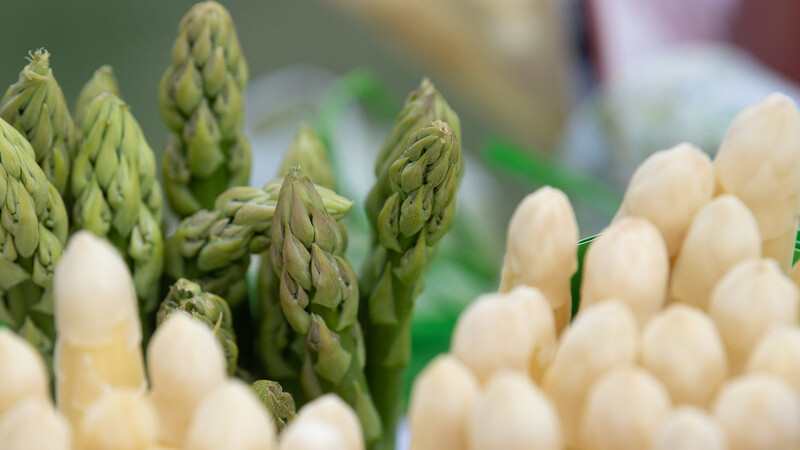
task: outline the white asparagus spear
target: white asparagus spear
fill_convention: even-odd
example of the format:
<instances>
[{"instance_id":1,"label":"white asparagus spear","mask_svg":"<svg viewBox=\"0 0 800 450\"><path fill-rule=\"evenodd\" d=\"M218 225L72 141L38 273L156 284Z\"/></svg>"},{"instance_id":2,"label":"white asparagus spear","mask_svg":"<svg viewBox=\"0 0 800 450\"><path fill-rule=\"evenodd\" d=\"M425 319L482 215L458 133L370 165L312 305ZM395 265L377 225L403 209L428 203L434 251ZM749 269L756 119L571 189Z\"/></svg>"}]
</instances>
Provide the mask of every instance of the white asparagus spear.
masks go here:
<instances>
[{"instance_id":1,"label":"white asparagus spear","mask_svg":"<svg viewBox=\"0 0 800 450\"><path fill-rule=\"evenodd\" d=\"M214 449L239 450L270 450L276 448L274 423L264 407L258 400L252 390L245 384L237 379L232 378L210 391L198 405L187 433L184 446L186 450L210 450Z\"/></svg>"},{"instance_id":2,"label":"white asparagus spear","mask_svg":"<svg viewBox=\"0 0 800 450\"><path fill-rule=\"evenodd\" d=\"M795 284L797 286L800 288L800 264L794 264L792 268L789 273L789 277Z\"/></svg>"},{"instance_id":3,"label":"white asparagus spear","mask_svg":"<svg viewBox=\"0 0 800 450\"><path fill-rule=\"evenodd\" d=\"M675 301L684 302L702 309L706 309L712 289L729 269L739 262L748 259L761 257L761 239L755 219L747 207L735 196L727 194L716 198L702 208L695 217L673 266L670 294Z\"/></svg>"},{"instance_id":4,"label":"white asparagus spear","mask_svg":"<svg viewBox=\"0 0 800 450\"><path fill-rule=\"evenodd\" d=\"M479 393L478 383L474 375L454 357L450 354L437 356L415 379L411 392L408 414L411 431L411 450L460 450L466 448L472 410Z\"/></svg>"},{"instance_id":5,"label":"white asparagus spear","mask_svg":"<svg viewBox=\"0 0 800 450\"><path fill-rule=\"evenodd\" d=\"M135 450L147 448L156 444L157 419L153 405L145 395L135 390L127 389L115 389L105 394L85 411L78 429L78 447L82 450Z\"/></svg>"},{"instance_id":6,"label":"white asparagus spear","mask_svg":"<svg viewBox=\"0 0 800 450\"><path fill-rule=\"evenodd\" d=\"M356 450L348 440L333 423L314 418L307 418L300 421L296 418L286 429L282 434L280 442L278 446L279 450L317 450L321 449L330 450Z\"/></svg>"},{"instance_id":7,"label":"white asparagus spear","mask_svg":"<svg viewBox=\"0 0 800 450\"><path fill-rule=\"evenodd\" d=\"M494 449L515 450L558 450L563 448L563 438L559 418L555 408L550 399L524 374L506 370L494 374L477 400L471 420L469 446L469 450L490 450Z\"/></svg>"},{"instance_id":8,"label":"white asparagus spear","mask_svg":"<svg viewBox=\"0 0 800 450\"><path fill-rule=\"evenodd\" d=\"M652 318L642 332L641 359L642 365L662 382L675 402L705 407L709 404L717 390L728 377L728 364L724 346L713 320L699 309L683 304L673 304Z\"/></svg>"},{"instance_id":9,"label":"white asparagus spear","mask_svg":"<svg viewBox=\"0 0 800 450\"><path fill-rule=\"evenodd\" d=\"M696 407L688 406L681 406L672 411L655 433L652 450L728 450L726 435L717 421L704 410Z\"/></svg>"},{"instance_id":10,"label":"white asparagus spear","mask_svg":"<svg viewBox=\"0 0 800 450\"><path fill-rule=\"evenodd\" d=\"M800 449L800 398L785 382L776 376L765 374L749 374L730 381L723 386L713 408L713 414L726 433L731 450L768 449Z\"/></svg>"},{"instance_id":11,"label":"white asparagus spear","mask_svg":"<svg viewBox=\"0 0 800 450\"><path fill-rule=\"evenodd\" d=\"M669 273L669 261L664 241L658 229L645 219L638 217L625 217L616 221L605 230L599 238L590 245L585 256L581 286L581 310L601 301L612 298L620 300L628 304L635 314L640 328L664 305L666 299Z\"/></svg>"},{"instance_id":12,"label":"white asparagus spear","mask_svg":"<svg viewBox=\"0 0 800 450\"><path fill-rule=\"evenodd\" d=\"M525 197L517 207L509 223L506 249L501 276L500 292L508 292L517 286L524 285L535 287L540 290L553 308L556 321L556 327L559 332L568 325L572 308L570 284L571 278L578 268L576 246L579 238L578 226L573 209L566 195L560 190L546 186Z\"/></svg>"},{"instance_id":13,"label":"white asparagus spear","mask_svg":"<svg viewBox=\"0 0 800 450\"><path fill-rule=\"evenodd\" d=\"M486 294L479 297L462 313L457 322L452 336L451 351L464 365L472 371L480 383L485 382L495 371L505 368L516 370L528 374L535 380L541 380L544 370L548 366L555 354L556 344L556 333L552 310L548 302L537 289L526 286L520 286L506 294Z\"/></svg>"},{"instance_id":14,"label":"white asparagus spear","mask_svg":"<svg viewBox=\"0 0 800 450\"><path fill-rule=\"evenodd\" d=\"M141 344L141 328L134 285L126 264L120 255L110 244L87 231L79 231L72 236L60 261L56 267L53 281L57 338L54 355L57 406L75 427L80 423L83 412L103 394L114 388L129 388L143 391L146 386Z\"/></svg>"},{"instance_id":15,"label":"white asparagus spear","mask_svg":"<svg viewBox=\"0 0 800 450\"><path fill-rule=\"evenodd\" d=\"M158 422L158 442L177 447L183 443L188 428L198 404L211 390L225 382L227 377L225 360L222 348L210 329L204 324L184 313L178 312L169 316L167 320L157 328L148 346L147 359L151 385L150 396L157 412Z\"/></svg>"},{"instance_id":16,"label":"white asparagus spear","mask_svg":"<svg viewBox=\"0 0 800 450\"><path fill-rule=\"evenodd\" d=\"M756 346L751 353L747 366L747 373L769 373L780 377L794 389L798 396L800 396L800 328L796 327L776 327L766 334Z\"/></svg>"},{"instance_id":17,"label":"white asparagus spear","mask_svg":"<svg viewBox=\"0 0 800 450\"><path fill-rule=\"evenodd\" d=\"M772 327L782 325L797 325L800 300L800 291L780 270L776 262L771 259L751 259L738 263L723 277L712 292L709 308L710 315L716 324L725 345L728 356L730 371L733 375L741 373L751 351L759 341Z\"/></svg>"},{"instance_id":18,"label":"white asparagus spear","mask_svg":"<svg viewBox=\"0 0 800 450\"><path fill-rule=\"evenodd\" d=\"M688 143L682 143L674 147L653 153L635 171L625 192L621 206L614 219L615 222L624 217L633 216L645 218L659 230L663 237L670 259L677 255L684 237L696 213L713 197L715 181L713 164L710 159L703 151Z\"/></svg>"},{"instance_id":19,"label":"white asparagus spear","mask_svg":"<svg viewBox=\"0 0 800 450\"><path fill-rule=\"evenodd\" d=\"M50 401L33 395L17 402L0 417L0 447L4 450L31 450L35 449L48 450L69 450L73 448L73 435L68 423L64 417L56 411Z\"/></svg>"},{"instance_id":20,"label":"white asparagus spear","mask_svg":"<svg viewBox=\"0 0 800 450\"><path fill-rule=\"evenodd\" d=\"M667 417L671 409L670 397L662 384L644 369L630 365L616 368L603 376L593 385L587 397L581 420L580 441L582 450L639 450L648 448L658 428Z\"/></svg>"},{"instance_id":21,"label":"white asparagus spear","mask_svg":"<svg viewBox=\"0 0 800 450\"><path fill-rule=\"evenodd\" d=\"M47 371L44 363L39 353L25 340L15 334L8 328L0 328L0 417L17 402L26 398L37 398L49 402L49 392Z\"/></svg>"},{"instance_id":22,"label":"white asparagus spear","mask_svg":"<svg viewBox=\"0 0 800 450\"><path fill-rule=\"evenodd\" d=\"M320 448L335 450L363 450L365 446L361 425L354 410L337 395L328 393L310 402L301 408L296 418L290 423L285 432L281 435L280 450L314 450Z\"/></svg>"},{"instance_id":23,"label":"white asparagus spear","mask_svg":"<svg viewBox=\"0 0 800 450\"><path fill-rule=\"evenodd\" d=\"M714 161L718 191L737 195L754 214L762 239L763 256L776 260L784 273L789 273L800 211L800 115L794 102L784 94L772 94L765 100L740 112L733 121L718 151Z\"/></svg>"},{"instance_id":24,"label":"white asparagus spear","mask_svg":"<svg viewBox=\"0 0 800 450\"><path fill-rule=\"evenodd\" d=\"M633 313L627 305L618 300L608 300L588 308L577 315L572 324L564 332L554 360L544 379L544 389L558 409L567 448L577 447L580 417L586 396L592 383L608 371L617 366L634 363L639 347L637 322Z\"/></svg>"}]
</instances>

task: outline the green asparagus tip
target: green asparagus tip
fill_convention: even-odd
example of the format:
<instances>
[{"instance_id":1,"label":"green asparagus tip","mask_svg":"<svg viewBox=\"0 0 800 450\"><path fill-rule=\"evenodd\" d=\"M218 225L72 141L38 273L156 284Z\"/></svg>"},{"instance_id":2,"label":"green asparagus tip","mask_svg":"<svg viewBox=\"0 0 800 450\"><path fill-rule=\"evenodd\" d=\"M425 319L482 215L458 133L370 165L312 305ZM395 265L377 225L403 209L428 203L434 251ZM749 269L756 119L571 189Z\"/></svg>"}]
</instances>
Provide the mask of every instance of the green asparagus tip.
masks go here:
<instances>
[{"instance_id":1,"label":"green asparagus tip","mask_svg":"<svg viewBox=\"0 0 800 450\"><path fill-rule=\"evenodd\" d=\"M41 77L47 76L50 69L49 60L50 54L45 48L39 48L34 52L30 52L26 58L29 62L24 71L26 76L30 79L34 78L33 75Z\"/></svg>"}]
</instances>

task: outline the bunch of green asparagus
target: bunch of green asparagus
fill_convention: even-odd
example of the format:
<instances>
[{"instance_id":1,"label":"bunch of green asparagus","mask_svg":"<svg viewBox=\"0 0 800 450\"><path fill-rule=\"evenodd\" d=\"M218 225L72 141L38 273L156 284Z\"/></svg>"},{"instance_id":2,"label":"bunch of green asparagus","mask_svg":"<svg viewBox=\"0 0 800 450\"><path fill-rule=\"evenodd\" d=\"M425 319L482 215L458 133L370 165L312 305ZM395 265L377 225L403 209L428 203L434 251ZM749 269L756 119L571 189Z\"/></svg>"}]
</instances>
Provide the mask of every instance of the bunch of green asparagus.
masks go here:
<instances>
[{"instance_id":1,"label":"bunch of green asparagus","mask_svg":"<svg viewBox=\"0 0 800 450\"><path fill-rule=\"evenodd\" d=\"M261 188L247 186L250 174L251 150L243 131L244 92L249 73L230 14L214 1L195 4L181 22L168 67L157 91L162 118L172 132L164 149L161 164L164 187L158 181L155 155L124 98L109 66L100 67L82 89L71 111L50 67L50 54L42 48L31 54L16 83L9 87L0 106L0 320L36 347L51 369L56 332L51 287L54 270L70 234L84 229L110 242L122 257L132 275L145 342L174 312L187 313L212 329L225 355L228 373L251 383L281 429L294 418L295 408L333 392L355 410L366 443L373 448L392 448L400 409L401 378L411 354L410 328L415 299L423 288L423 275L456 214L456 196L463 168L458 117L427 78L408 98L376 160L376 183L365 202L373 234L368 260L360 275L345 257L348 238L342 220L355 204L339 194L328 150L311 126L301 125L273 181ZM164 196L180 222L166 237ZM247 271L251 264L259 264L256 289L248 289Z\"/></svg>"}]
</instances>

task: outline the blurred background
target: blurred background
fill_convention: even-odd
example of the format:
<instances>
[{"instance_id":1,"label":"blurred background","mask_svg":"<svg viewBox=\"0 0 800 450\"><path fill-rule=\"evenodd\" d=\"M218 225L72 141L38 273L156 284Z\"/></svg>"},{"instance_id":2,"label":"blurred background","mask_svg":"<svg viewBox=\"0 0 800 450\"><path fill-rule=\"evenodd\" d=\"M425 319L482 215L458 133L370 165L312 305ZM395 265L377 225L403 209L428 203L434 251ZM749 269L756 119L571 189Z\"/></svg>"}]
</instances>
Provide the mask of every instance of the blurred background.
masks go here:
<instances>
[{"instance_id":1,"label":"blurred background","mask_svg":"<svg viewBox=\"0 0 800 450\"><path fill-rule=\"evenodd\" d=\"M339 175L340 191L361 205L374 179L374 157L403 101L424 76L430 77L462 120L463 144L468 160L461 189L459 218L432 267L414 322L415 357L410 376L431 357L449 346L449 335L459 310L481 292L496 290L508 219L522 196L547 183L566 191L575 205L583 238L597 233L610 221L633 169L651 153L687 140L713 155L735 113L776 90L800 100L800 26L800 1L784 0L222 0L233 16L250 70L250 84L247 91L246 129L253 145L254 169L251 184L260 186L276 176L277 163L302 120L314 124L330 147ZM0 2L0 86L14 83L29 51L42 47L49 49L54 73L70 103L97 66L112 64L123 94L158 156L168 135L158 110L156 88L168 64L179 21L194 1L25 0ZM352 241L347 255L358 268L370 237L362 208L355 208L348 224Z\"/></svg>"}]
</instances>

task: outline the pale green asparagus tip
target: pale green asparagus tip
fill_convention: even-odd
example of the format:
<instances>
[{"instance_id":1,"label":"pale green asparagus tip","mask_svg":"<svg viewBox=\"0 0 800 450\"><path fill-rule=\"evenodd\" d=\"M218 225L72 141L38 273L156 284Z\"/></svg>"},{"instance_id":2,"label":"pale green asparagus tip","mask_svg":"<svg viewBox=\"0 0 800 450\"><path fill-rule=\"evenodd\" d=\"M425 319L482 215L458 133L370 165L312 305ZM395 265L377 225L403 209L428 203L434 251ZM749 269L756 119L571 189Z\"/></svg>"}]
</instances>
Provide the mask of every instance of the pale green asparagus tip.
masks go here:
<instances>
[{"instance_id":1,"label":"pale green asparagus tip","mask_svg":"<svg viewBox=\"0 0 800 450\"><path fill-rule=\"evenodd\" d=\"M173 47L171 64L163 76L159 90L159 104L163 120L176 134L169 140L164 152L163 171L167 196L174 211L183 217L202 209L211 209L215 198L227 188L248 184L251 159L249 144L243 134L244 104L242 93L248 78L247 64L242 54L232 19L226 8L215 2L204 2L193 6L180 23L178 37Z\"/></svg>"},{"instance_id":2,"label":"pale green asparagus tip","mask_svg":"<svg viewBox=\"0 0 800 450\"><path fill-rule=\"evenodd\" d=\"M66 211L61 197L34 160L34 150L21 134L4 120L0 119L0 239L3 248L0 254L0 319L14 329L22 332L42 353L45 360L49 358L54 333L52 299L48 294L55 266L60 258L67 237L68 223Z\"/></svg>"},{"instance_id":3,"label":"pale green asparagus tip","mask_svg":"<svg viewBox=\"0 0 800 450\"><path fill-rule=\"evenodd\" d=\"M457 142L461 140L460 120L457 115L449 106L430 80L424 78L418 89L410 94L405 103L403 108L396 118L391 131L383 145L376 160L376 171L377 179L366 201L366 210L373 226L377 226L375 222L381 209L393 192L389 174L390 166L401 157L408 147L410 137L420 129L435 121L447 122Z\"/></svg>"},{"instance_id":4,"label":"pale green asparagus tip","mask_svg":"<svg viewBox=\"0 0 800 450\"><path fill-rule=\"evenodd\" d=\"M454 132L446 122L434 121L410 136L405 152L390 166L389 178L394 193L388 198L379 214L377 224L378 236L382 246L400 253L405 249L402 242L425 230L427 245L432 246L442 237L449 228L455 215L455 200L458 187L463 170L463 159L459 142Z\"/></svg>"},{"instance_id":5,"label":"pale green asparagus tip","mask_svg":"<svg viewBox=\"0 0 800 450\"><path fill-rule=\"evenodd\" d=\"M19 80L8 89L0 102L0 116L20 132L32 145L37 163L43 170L47 178L62 196L67 192L70 160L75 148L76 138L76 131L63 94L53 75L49 62L50 54L44 49L40 49L28 56L29 63L20 71Z\"/></svg>"},{"instance_id":6,"label":"pale green asparagus tip","mask_svg":"<svg viewBox=\"0 0 800 450\"><path fill-rule=\"evenodd\" d=\"M426 124L436 120L448 122L456 137L460 142L461 136L460 118L450 107L431 81L427 78L423 78L418 89L412 92L406 100L403 108L396 118L392 130L382 146L376 161L376 174L380 175L382 171L387 170L389 165L399 157L404 150L411 135Z\"/></svg>"},{"instance_id":7,"label":"pale green asparagus tip","mask_svg":"<svg viewBox=\"0 0 800 450\"><path fill-rule=\"evenodd\" d=\"M344 242L341 229L332 215L326 210L323 199L308 178L291 172L284 179L271 229L270 259L276 273L280 278L280 297L284 313L289 323L298 333L306 334L311 326L311 316L308 310L309 304L335 312L336 320L330 324L336 332L351 326L357 321L358 305L358 283L350 265L341 255Z\"/></svg>"},{"instance_id":8,"label":"pale green asparagus tip","mask_svg":"<svg viewBox=\"0 0 800 450\"><path fill-rule=\"evenodd\" d=\"M214 333L220 343L226 357L228 373L233 376L237 370L238 348L233 327L232 315L228 303L222 297L203 291L199 284L180 278L171 288L167 296L161 304L156 315L156 322L158 326L165 321L168 316L177 311L186 312L207 325Z\"/></svg>"},{"instance_id":9,"label":"pale green asparagus tip","mask_svg":"<svg viewBox=\"0 0 800 450\"><path fill-rule=\"evenodd\" d=\"M87 113L92 102L96 97L105 92L108 92L119 96L120 93L117 81L114 76L112 67L108 65L104 65L95 71L89 81L82 88L77 98L75 105L74 114L75 122L79 130L80 130Z\"/></svg>"},{"instance_id":10,"label":"pale green asparagus tip","mask_svg":"<svg viewBox=\"0 0 800 450\"><path fill-rule=\"evenodd\" d=\"M178 229L167 241L168 273L177 279L185 275L188 265L195 265L200 272L209 272L223 268L249 254L256 254L266 250L269 245L269 236L278 200L282 178L266 184L264 189L249 187L235 187L226 191L216 199L214 210L208 211L202 210L184 219L179 225ZM328 189L319 187L323 204L335 219L343 218L352 207L353 202Z\"/></svg>"},{"instance_id":11,"label":"pale green asparagus tip","mask_svg":"<svg viewBox=\"0 0 800 450\"><path fill-rule=\"evenodd\" d=\"M279 432L283 431L289 422L294 419L296 414L295 401L290 393L284 391L280 383L268 380L259 380L254 382L251 386L253 390L272 416L275 424Z\"/></svg>"},{"instance_id":12,"label":"pale green asparagus tip","mask_svg":"<svg viewBox=\"0 0 800 450\"><path fill-rule=\"evenodd\" d=\"M357 410L366 442L374 442L381 434L381 425L379 417L370 395L363 369L363 339L358 322L359 297L358 282L350 265L342 256L344 241L343 230L335 219L326 209L322 198L309 179L292 170L286 176L282 185L271 230L270 262L280 281L279 294L281 309L286 320L296 333L305 337L305 357L301 366L300 380L307 398L314 398L326 392L334 392Z\"/></svg>"},{"instance_id":13,"label":"pale green asparagus tip","mask_svg":"<svg viewBox=\"0 0 800 450\"><path fill-rule=\"evenodd\" d=\"M153 192L160 189L155 178L154 156L128 106L116 95L106 92L99 95L91 104L82 128L82 140L73 163L71 186L74 202L72 213L74 228L87 229L99 236L108 238L126 258L131 269L143 312L148 313L157 305L158 283L162 270L164 249L159 220L163 205L151 203Z\"/></svg>"},{"instance_id":14,"label":"pale green asparagus tip","mask_svg":"<svg viewBox=\"0 0 800 450\"><path fill-rule=\"evenodd\" d=\"M325 187L329 189L335 189L335 181L333 172L326 147L315 131L307 124L302 124L298 130L293 141L285 154L279 173L282 175L288 173L292 167L296 167L316 185Z\"/></svg>"}]
</instances>

